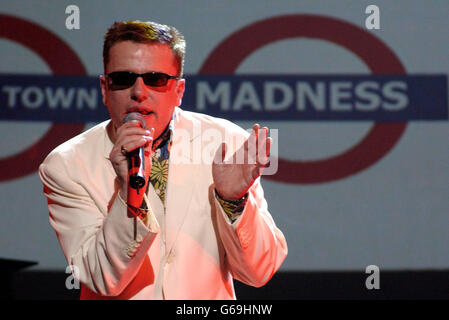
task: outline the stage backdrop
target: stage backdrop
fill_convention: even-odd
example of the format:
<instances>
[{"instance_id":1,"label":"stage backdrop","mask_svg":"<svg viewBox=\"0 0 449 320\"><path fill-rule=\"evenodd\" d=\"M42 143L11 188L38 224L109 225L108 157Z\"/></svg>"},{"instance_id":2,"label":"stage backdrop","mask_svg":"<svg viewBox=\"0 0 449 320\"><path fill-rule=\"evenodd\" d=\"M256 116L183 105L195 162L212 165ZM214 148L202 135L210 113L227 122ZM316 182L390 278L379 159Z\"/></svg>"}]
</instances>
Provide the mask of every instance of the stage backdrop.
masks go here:
<instances>
[{"instance_id":1,"label":"stage backdrop","mask_svg":"<svg viewBox=\"0 0 449 320\"><path fill-rule=\"evenodd\" d=\"M45 155L59 143L107 118L106 108L102 105L97 77L102 73L102 41L105 31L114 21L134 19L157 21L175 26L184 33L187 43L185 71L188 85L182 108L227 118L248 129L255 122L277 129L278 173L262 179L271 214L288 239L289 254L281 270L350 270L364 272L366 266L373 264L384 270L449 268L449 151L447 101L449 61L449 4L446 0L420 1L279 1L265 0L243 1L78 1L3 1L0 5L0 230L0 257L38 261L38 269L65 269L66 264L55 235L48 222L48 210L36 169Z\"/></svg>"}]
</instances>

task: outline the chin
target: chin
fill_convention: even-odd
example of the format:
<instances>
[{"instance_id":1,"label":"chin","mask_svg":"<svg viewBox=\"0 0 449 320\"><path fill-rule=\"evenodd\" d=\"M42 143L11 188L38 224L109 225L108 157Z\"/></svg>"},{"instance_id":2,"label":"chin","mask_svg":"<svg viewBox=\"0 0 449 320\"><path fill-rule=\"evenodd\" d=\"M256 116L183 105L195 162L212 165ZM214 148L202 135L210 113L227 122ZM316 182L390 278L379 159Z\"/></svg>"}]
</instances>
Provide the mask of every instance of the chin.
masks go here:
<instances>
[{"instance_id":1,"label":"chin","mask_svg":"<svg viewBox=\"0 0 449 320\"><path fill-rule=\"evenodd\" d=\"M146 127L148 129L152 128L150 127L155 127L156 122L153 115L147 115L146 117L145 115Z\"/></svg>"}]
</instances>

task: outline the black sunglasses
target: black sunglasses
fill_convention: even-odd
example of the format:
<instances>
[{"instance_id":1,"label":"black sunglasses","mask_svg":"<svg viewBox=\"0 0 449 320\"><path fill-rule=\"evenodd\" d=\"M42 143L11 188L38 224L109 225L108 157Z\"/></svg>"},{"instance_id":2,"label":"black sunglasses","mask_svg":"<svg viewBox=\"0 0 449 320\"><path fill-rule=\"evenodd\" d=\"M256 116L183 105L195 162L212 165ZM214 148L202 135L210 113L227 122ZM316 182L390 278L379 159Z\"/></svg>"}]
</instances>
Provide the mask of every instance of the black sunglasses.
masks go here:
<instances>
[{"instance_id":1,"label":"black sunglasses","mask_svg":"<svg viewBox=\"0 0 449 320\"><path fill-rule=\"evenodd\" d=\"M138 77L142 77L145 85L153 87L162 87L167 85L169 79L181 79L180 77L167 75L167 74L159 72L150 72L142 74L137 74L132 72L124 71L118 71L114 72L105 75L112 80L111 81L110 86L112 90L119 90L126 89L134 85L135 82Z\"/></svg>"}]
</instances>

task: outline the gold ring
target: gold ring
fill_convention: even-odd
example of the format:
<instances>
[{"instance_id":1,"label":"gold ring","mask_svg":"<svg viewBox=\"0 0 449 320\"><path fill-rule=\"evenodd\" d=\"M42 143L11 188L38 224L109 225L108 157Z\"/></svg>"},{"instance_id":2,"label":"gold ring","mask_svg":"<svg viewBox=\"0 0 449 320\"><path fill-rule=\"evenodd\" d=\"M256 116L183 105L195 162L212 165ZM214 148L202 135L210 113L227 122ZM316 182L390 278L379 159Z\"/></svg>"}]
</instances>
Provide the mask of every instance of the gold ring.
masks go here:
<instances>
[{"instance_id":1,"label":"gold ring","mask_svg":"<svg viewBox=\"0 0 449 320\"><path fill-rule=\"evenodd\" d=\"M121 152L125 157L127 155L127 151L124 146L121 146Z\"/></svg>"}]
</instances>

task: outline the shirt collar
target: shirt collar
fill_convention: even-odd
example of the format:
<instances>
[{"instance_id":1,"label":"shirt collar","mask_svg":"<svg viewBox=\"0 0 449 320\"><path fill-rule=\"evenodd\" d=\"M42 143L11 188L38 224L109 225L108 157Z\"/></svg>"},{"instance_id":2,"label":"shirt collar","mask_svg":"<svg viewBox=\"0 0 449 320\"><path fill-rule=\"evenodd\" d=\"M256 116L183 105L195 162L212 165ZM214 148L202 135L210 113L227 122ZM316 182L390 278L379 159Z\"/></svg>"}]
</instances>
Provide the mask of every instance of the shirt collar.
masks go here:
<instances>
[{"instance_id":1,"label":"shirt collar","mask_svg":"<svg viewBox=\"0 0 449 320\"><path fill-rule=\"evenodd\" d=\"M169 123L166 128L160 136L153 142L152 149L154 151L159 148L163 146L167 142L169 143L171 140L173 136L173 132L174 128L173 124L174 122L174 113L173 113L171 121Z\"/></svg>"}]
</instances>

